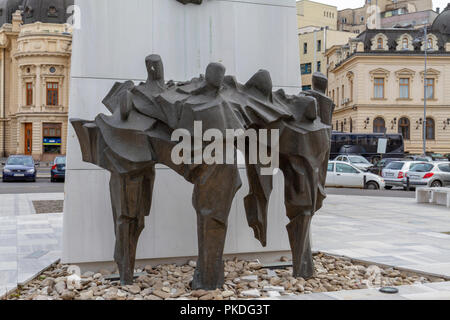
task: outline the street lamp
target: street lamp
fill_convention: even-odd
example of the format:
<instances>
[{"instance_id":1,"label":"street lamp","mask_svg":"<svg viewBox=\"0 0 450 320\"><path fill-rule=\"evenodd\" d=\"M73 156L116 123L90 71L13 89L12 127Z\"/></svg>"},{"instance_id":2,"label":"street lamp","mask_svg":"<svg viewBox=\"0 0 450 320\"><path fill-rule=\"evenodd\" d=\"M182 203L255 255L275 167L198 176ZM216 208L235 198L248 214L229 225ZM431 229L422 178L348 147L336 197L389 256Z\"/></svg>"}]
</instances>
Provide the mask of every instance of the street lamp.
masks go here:
<instances>
[{"instance_id":1,"label":"street lamp","mask_svg":"<svg viewBox=\"0 0 450 320\"><path fill-rule=\"evenodd\" d=\"M428 33L427 35L428 30L428 26L426 24L424 27L424 39L418 38L414 40L418 45L421 41L424 48L424 66L425 64L424 73L424 105L423 136L423 155L426 156L426 152L427 128L427 95L428 91L427 78L427 69L428 47Z\"/></svg>"}]
</instances>

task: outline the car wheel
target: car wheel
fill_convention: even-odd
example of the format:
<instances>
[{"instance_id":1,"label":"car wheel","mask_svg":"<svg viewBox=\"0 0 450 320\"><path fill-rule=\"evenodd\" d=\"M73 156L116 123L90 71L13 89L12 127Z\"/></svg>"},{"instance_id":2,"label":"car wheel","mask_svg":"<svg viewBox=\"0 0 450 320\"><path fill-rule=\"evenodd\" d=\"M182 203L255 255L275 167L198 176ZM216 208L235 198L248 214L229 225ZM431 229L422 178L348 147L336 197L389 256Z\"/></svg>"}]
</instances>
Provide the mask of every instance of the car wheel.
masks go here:
<instances>
[{"instance_id":1,"label":"car wheel","mask_svg":"<svg viewBox=\"0 0 450 320\"><path fill-rule=\"evenodd\" d=\"M432 188L438 188L442 187L442 183L440 181L436 180L437 181L433 181L431 185Z\"/></svg>"},{"instance_id":2,"label":"car wheel","mask_svg":"<svg viewBox=\"0 0 450 320\"><path fill-rule=\"evenodd\" d=\"M394 188L391 186L385 186L385 189L387 190L391 190Z\"/></svg>"},{"instance_id":3,"label":"car wheel","mask_svg":"<svg viewBox=\"0 0 450 320\"><path fill-rule=\"evenodd\" d=\"M371 181L366 184L366 189L371 190L379 190L380 188L378 184L375 182Z\"/></svg>"}]
</instances>

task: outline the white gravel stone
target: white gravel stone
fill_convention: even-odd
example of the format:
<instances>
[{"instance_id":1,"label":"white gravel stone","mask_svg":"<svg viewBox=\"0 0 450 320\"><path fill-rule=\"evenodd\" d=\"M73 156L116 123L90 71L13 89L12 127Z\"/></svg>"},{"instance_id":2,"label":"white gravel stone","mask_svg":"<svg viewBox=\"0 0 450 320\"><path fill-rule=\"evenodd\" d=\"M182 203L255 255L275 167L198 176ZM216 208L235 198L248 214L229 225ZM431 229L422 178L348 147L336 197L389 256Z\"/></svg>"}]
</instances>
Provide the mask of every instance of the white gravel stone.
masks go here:
<instances>
[{"instance_id":1,"label":"white gravel stone","mask_svg":"<svg viewBox=\"0 0 450 320\"><path fill-rule=\"evenodd\" d=\"M285 288L281 286L265 286L263 289L263 290L268 292L272 291L281 292L281 293L285 292Z\"/></svg>"},{"instance_id":2,"label":"white gravel stone","mask_svg":"<svg viewBox=\"0 0 450 320\"><path fill-rule=\"evenodd\" d=\"M270 298L282 297L281 296L281 294L277 291L268 291L267 293Z\"/></svg>"},{"instance_id":3,"label":"white gravel stone","mask_svg":"<svg viewBox=\"0 0 450 320\"><path fill-rule=\"evenodd\" d=\"M239 277L240 281L241 282L253 282L258 281L258 276L256 275L250 275L248 276L244 276L240 278Z\"/></svg>"},{"instance_id":4,"label":"white gravel stone","mask_svg":"<svg viewBox=\"0 0 450 320\"><path fill-rule=\"evenodd\" d=\"M255 289L253 290L248 290L241 292L241 294L243 297L256 298L257 298L261 297L261 294L259 290Z\"/></svg>"}]
</instances>

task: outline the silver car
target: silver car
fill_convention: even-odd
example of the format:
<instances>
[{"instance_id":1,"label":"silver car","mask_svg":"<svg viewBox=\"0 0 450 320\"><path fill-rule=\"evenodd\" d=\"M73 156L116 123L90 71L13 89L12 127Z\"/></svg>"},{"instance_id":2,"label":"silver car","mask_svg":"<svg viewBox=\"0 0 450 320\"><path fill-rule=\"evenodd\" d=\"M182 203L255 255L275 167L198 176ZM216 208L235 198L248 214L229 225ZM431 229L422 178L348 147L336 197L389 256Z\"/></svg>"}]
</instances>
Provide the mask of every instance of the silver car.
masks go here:
<instances>
[{"instance_id":1,"label":"silver car","mask_svg":"<svg viewBox=\"0 0 450 320\"><path fill-rule=\"evenodd\" d=\"M356 167L361 170L366 171L368 171L369 168L373 166L374 165L367 160L367 159L362 156L358 155L342 155L337 157L334 161L340 161L348 163Z\"/></svg>"},{"instance_id":2,"label":"silver car","mask_svg":"<svg viewBox=\"0 0 450 320\"><path fill-rule=\"evenodd\" d=\"M426 163L422 162L414 165L407 173L403 183L405 189L407 186L407 180L409 177L409 186L414 188L418 186L438 187L449 186L450 184L450 162L444 162Z\"/></svg>"},{"instance_id":3,"label":"silver car","mask_svg":"<svg viewBox=\"0 0 450 320\"><path fill-rule=\"evenodd\" d=\"M385 181L385 189L389 190L395 187L403 187L403 183L406 174L414 164L421 163L418 161L412 161L406 160L404 161L394 161L388 164L382 171L382 176Z\"/></svg>"}]
</instances>

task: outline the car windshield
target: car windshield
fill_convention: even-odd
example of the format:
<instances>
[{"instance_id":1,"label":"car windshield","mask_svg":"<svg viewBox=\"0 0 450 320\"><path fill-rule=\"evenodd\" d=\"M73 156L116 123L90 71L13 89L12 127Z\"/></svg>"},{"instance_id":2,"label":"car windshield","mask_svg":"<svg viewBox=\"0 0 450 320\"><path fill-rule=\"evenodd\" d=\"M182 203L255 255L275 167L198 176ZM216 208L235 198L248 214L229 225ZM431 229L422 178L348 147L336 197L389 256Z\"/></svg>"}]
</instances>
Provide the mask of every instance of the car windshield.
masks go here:
<instances>
[{"instance_id":1,"label":"car windshield","mask_svg":"<svg viewBox=\"0 0 450 320\"><path fill-rule=\"evenodd\" d=\"M355 156L350 156L349 159L351 163L358 164L370 164L370 162L363 157Z\"/></svg>"},{"instance_id":2,"label":"car windshield","mask_svg":"<svg viewBox=\"0 0 450 320\"><path fill-rule=\"evenodd\" d=\"M386 168L386 169L395 170L401 170L403 167L404 166L404 162L391 162Z\"/></svg>"},{"instance_id":3,"label":"car windshield","mask_svg":"<svg viewBox=\"0 0 450 320\"><path fill-rule=\"evenodd\" d=\"M33 166L34 164L34 163L31 157L11 157L13 158L9 158L7 162L7 165L28 166Z\"/></svg>"},{"instance_id":4,"label":"car windshield","mask_svg":"<svg viewBox=\"0 0 450 320\"><path fill-rule=\"evenodd\" d=\"M60 165L65 164L66 162L66 158L64 157L57 157L55 160L55 164Z\"/></svg>"},{"instance_id":5,"label":"car windshield","mask_svg":"<svg viewBox=\"0 0 450 320\"><path fill-rule=\"evenodd\" d=\"M411 171L416 172L429 172L433 169L434 165L433 164L429 164L421 163L414 165L411 169Z\"/></svg>"}]
</instances>

